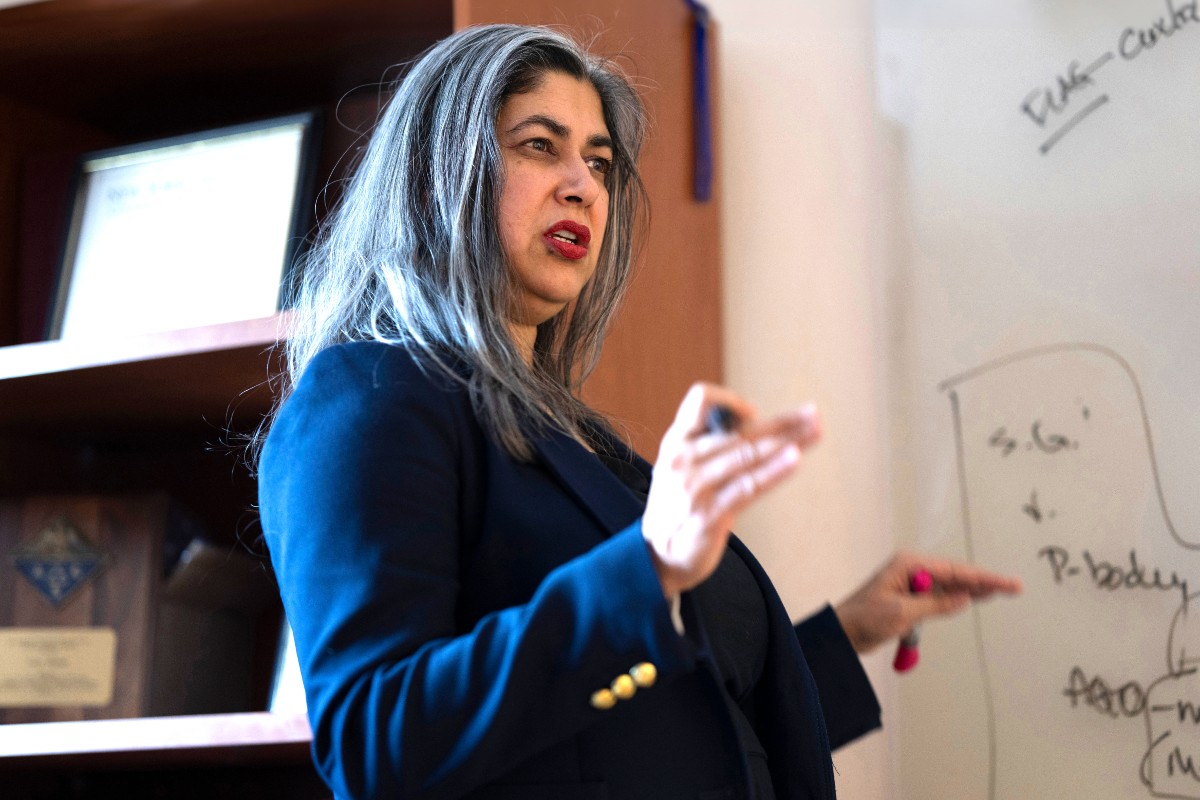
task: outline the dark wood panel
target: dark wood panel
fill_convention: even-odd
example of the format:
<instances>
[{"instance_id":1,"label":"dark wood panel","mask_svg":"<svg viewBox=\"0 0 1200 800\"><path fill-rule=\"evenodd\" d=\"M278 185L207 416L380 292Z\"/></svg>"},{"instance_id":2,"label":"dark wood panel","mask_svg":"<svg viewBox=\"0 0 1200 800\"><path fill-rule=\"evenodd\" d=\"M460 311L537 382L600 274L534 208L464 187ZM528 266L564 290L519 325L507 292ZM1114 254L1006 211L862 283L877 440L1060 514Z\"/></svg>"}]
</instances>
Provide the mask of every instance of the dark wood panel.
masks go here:
<instances>
[{"instance_id":1,"label":"dark wood panel","mask_svg":"<svg viewBox=\"0 0 1200 800\"><path fill-rule=\"evenodd\" d=\"M22 230L37 222L28 218L22 206L26 193L26 174L31 153L57 153L74 151L106 143L104 135L93 128L74 119L43 112L0 95L0 347L17 341L18 317L16 301L22 292L21 274L23 253L20 244Z\"/></svg>"},{"instance_id":2,"label":"dark wood panel","mask_svg":"<svg viewBox=\"0 0 1200 800\"><path fill-rule=\"evenodd\" d=\"M212 110L231 106L264 109L286 102L295 105L331 97L359 83L377 81L384 69L450 32L451 16L448 4L365 0L337 4L324 0L195 0L183 4L154 0L58 0L0 11L0 93L32 105L49 107L118 131L155 117L169 118L187 114L198 101Z\"/></svg>"},{"instance_id":3,"label":"dark wood panel","mask_svg":"<svg viewBox=\"0 0 1200 800\"><path fill-rule=\"evenodd\" d=\"M294 765L237 767L213 766L189 761L180 769L172 769L170 765L133 770L126 767L122 761L97 765L87 770L7 770L4 777L4 795L7 800L89 800L95 798L120 798L124 800L243 800L248 797L257 800L332 800L333 796L305 757Z\"/></svg>"},{"instance_id":4,"label":"dark wood panel","mask_svg":"<svg viewBox=\"0 0 1200 800\"><path fill-rule=\"evenodd\" d=\"M12 436L0 442L0 499L68 493L76 494L162 493L171 497L195 520L214 541L235 545L247 553L263 558L264 581L270 571L261 547L257 508L257 487L238 442L210 431L189 434L156 432L131 433L100 440L90 436L78 437L66 435L17 438ZM259 636L273 637L274 632L265 628Z\"/></svg>"}]
</instances>

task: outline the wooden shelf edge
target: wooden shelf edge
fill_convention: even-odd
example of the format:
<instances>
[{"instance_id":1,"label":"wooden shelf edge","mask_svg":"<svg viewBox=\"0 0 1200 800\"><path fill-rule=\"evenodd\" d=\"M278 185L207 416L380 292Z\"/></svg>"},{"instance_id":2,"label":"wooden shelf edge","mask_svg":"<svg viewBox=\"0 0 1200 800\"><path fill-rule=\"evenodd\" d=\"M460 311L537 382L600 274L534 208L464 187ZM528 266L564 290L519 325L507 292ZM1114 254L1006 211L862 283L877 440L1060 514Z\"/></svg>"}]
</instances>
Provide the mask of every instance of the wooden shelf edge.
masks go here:
<instances>
[{"instance_id":1,"label":"wooden shelf edge","mask_svg":"<svg viewBox=\"0 0 1200 800\"><path fill-rule=\"evenodd\" d=\"M122 337L50 341L0 347L0 380L62 373L125 363L147 361L260 345L265 348L274 345L283 333L289 317L286 311L271 317L206 326L182 330Z\"/></svg>"},{"instance_id":2,"label":"wooden shelf edge","mask_svg":"<svg viewBox=\"0 0 1200 800\"><path fill-rule=\"evenodd\" d=\"M311 738L311 731L305 714L288 715L265 712L244 713L127 719L8 724L0 726L0 766L20 761L123 754L150 756L182 751L190 753L215 750L239 752L239 760L252 760L255 749L287 752L305 758Z\"/></svg>"}]
</instances>

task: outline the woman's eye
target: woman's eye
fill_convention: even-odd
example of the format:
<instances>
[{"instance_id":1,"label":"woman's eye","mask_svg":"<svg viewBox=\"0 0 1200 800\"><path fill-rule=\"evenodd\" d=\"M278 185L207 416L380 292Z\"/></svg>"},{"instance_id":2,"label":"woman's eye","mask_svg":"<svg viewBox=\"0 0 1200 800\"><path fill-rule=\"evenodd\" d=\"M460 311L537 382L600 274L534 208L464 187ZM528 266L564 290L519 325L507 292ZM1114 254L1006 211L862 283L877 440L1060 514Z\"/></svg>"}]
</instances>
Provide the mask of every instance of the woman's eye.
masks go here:
<instances>
[{"instance_id":1,"label":"woman's eye","mask_svg":"<svg viewBox=\"0 0 1200 800\"><path fill-rule=\"evenodd\" d=\"M527 141L526 146L533 150L540 152L550 152L552 148L550 143L548 140L539 138Z\"/></svg>"},{"instance_id":2,"label":"woman's eye","mask_svg":"<svg viewBox=\"0 0 1200 800\"><path fill-rule=\"evenodd\" d=\"M609 159L601 157L592 157L587 160L590 168L594 171L602 175L607 175L611 169L612 163Z\"/></svg>"}]
</instances>

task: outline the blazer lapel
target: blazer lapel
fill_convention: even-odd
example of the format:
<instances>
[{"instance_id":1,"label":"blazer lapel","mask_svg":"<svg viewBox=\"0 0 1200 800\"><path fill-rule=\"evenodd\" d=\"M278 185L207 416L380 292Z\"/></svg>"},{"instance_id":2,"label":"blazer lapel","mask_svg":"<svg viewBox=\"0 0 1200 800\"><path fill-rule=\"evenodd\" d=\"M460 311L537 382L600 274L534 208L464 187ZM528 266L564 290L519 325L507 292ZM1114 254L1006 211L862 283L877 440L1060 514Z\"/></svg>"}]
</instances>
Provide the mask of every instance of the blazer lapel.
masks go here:
<instances>
[{"instance_id":1,"label":"blazer lapel","mask_svg":"<svg viewBox=\"0 0 1200 800\"><path fill-rule=\"evenodd\" d=\"M571 496L593 515L609 536L624 529L642 514L644 507L640 500L592 453L572 438L558 431L551 431L533 442L537 455Z\"/></svg>"}]
</instances>

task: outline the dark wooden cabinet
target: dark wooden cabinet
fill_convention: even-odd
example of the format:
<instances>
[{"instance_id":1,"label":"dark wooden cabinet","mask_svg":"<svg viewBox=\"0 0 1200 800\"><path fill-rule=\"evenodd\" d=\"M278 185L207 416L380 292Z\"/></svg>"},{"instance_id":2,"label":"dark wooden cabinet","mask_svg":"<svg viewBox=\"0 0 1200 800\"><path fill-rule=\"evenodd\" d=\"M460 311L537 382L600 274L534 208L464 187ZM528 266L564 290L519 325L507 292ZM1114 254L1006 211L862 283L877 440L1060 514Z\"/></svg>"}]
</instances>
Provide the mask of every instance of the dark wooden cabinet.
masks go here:
<instances>
[{"instance_id":1,"label":"dark wooden cabinet","mask_svg":"<svg viewBox=\"0 0 1200 800\"><path fill-rule=\"evenodd\" d=\"M651 224L632 293L587 393L592 402L625 423L638 448L650 457L690 382L720 379L719 245L716 206L692 201L691 18L683 0L574 2L347 0L47 0L0 10L0 497L17 498L35 494L163 492L185 506L223 541L253 547L256 536L254 481L239 452L239 435L253 428L271 404L272 347L286 323L286 315L174 332L82 341L35 341L53 280L68 164L84 151L316 108L327 117L317 182L335 177L371 120L398 65L453 30L475 23L502 21L557 24L596 40L593 48L622 57L645 91L654 123L643 167L652 205ZM161 796L161 786L175 786L172 796L327 796L309 765L307 721L264 712L275 638L269 619L264 626L254 707L238 714L0 725L0 765L7 797Z\"/></svg>"}]
</instances>

